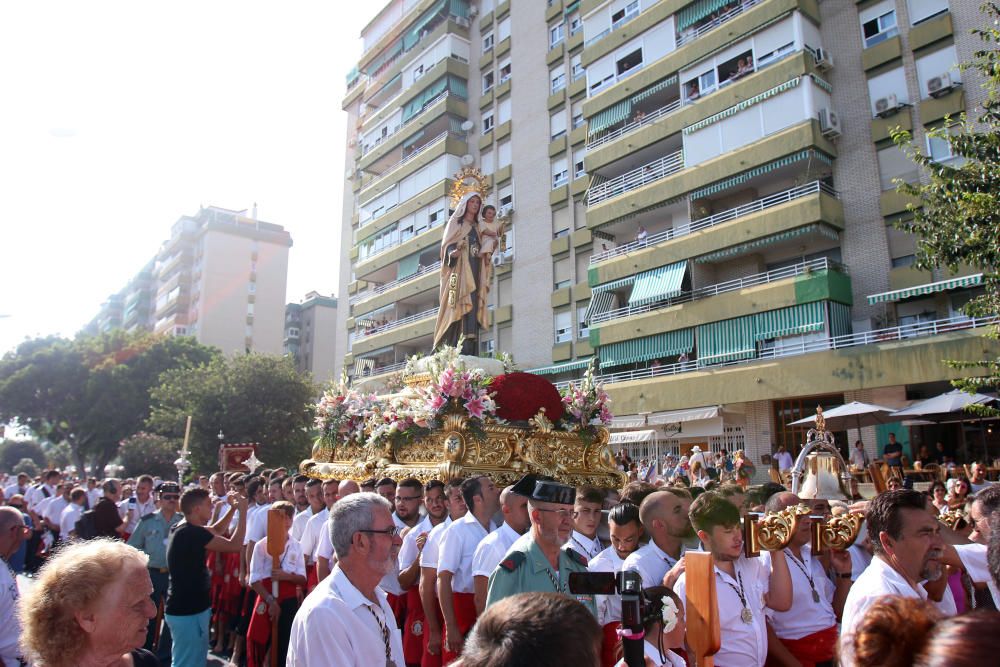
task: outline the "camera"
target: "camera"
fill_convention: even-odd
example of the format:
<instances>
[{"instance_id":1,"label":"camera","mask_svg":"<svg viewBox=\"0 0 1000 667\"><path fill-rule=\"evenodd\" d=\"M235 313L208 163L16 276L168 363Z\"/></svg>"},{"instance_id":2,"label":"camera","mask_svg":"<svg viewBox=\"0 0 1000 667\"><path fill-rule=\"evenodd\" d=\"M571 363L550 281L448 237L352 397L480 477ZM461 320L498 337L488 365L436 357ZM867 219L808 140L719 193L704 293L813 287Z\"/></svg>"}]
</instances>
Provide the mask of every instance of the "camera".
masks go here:
<instances>
[{"instance_id":1,"label":"camera","mask_svg":"<svg viewBox=\"0 0 1000 667\"><path fill-rule=\"evenodd\" d=\"M626 664L630 667L641 667L645 666L643 645L644 629L643 618L645 611L645 598L643 594L641 576L636 571L623 571L618 573L592 572L574 572L569 574L569 590L574 594L605 595L619 595L621 599L622 617L621 621L622 629L621 633Z\"/></svg>"}]
</instances>

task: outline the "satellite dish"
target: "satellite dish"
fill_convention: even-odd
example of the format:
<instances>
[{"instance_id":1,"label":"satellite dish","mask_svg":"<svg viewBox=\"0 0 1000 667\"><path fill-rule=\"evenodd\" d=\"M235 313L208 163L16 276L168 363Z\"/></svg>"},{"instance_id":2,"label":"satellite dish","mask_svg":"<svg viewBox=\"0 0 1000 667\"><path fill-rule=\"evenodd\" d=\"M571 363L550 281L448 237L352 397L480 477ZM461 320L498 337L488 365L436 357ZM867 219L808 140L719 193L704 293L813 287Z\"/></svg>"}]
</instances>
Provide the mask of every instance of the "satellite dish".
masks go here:
<instances>
[{"instance_id":1,"label":"satellite dish","mask_svg":"<svg viewBox=\"0 0 1000 667\"><path fill-rule=\"evenodd\" d=\"M462 131L469 133L474 127L474 123L470 120L465 120L461 125Z\"/></svg>"},{"instance_id":2,"label":"satellite dish","mask_svg":"<svg viewBox=\"0 0 1000 667\"><path fill-rule=\"evenodd\" d=\"M465 166L470 166L473 164L474 160L473 156L470 154L464 154L461 159L461 163Z\"/></svg>"}]
</instances>

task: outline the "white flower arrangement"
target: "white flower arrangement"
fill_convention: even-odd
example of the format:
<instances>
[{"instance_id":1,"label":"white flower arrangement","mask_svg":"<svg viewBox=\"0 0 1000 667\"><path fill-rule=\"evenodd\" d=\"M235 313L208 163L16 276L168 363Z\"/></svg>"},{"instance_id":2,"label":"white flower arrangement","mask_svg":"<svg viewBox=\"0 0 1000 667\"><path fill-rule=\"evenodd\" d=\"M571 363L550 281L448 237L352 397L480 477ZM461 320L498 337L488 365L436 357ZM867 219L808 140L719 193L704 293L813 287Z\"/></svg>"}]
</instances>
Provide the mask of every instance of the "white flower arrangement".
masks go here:
<instances>
[{"instance_id":1,"label":"white flower arrangement","mask_svg":"<svg viewBox=\"0 0 1000 667\"><path fill-rule=\"evenodd\" d=\"M663 596L661 600L662 602L662 608L661 612L663 632L668 633L672 631L677 626L678 622L679 611L672 597L667 596Z\"/></svg>"}]
</instances>

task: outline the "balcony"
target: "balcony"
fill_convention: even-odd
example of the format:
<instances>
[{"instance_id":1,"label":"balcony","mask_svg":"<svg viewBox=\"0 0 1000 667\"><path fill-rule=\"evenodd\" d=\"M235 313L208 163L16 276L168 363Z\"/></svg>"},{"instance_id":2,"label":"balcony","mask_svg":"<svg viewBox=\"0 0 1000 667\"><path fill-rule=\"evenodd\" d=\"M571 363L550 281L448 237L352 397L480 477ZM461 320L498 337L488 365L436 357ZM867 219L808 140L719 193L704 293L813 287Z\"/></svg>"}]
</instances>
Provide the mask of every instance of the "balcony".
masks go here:
<instances>
[{"instance_id":1,"label":"balcony","mask_svg":"<svg viewBox=\"0 0 1000 667\"><path fill-rule=\"evenodd\" d=\"M373 353L395 345L403 345L416 351L430 349L438 309L436 305L417 314L364 330L357 327L349 337L349 349L355 356Z\"/></svg>"},{"instance_id":2,"label":"balcony","mask_svg":"<svg viewBox=\"0 0 1000 667\"><path fill-rule=\"evenodd\" d=\"M430 273L435 273L439 271L442 262L438 261L430 265L420 267L417 272L408 276L394 280L357 294L350 297L349 301L349 305L353 306L359 303L386 293L396 288L407 284L417 279Z\"/></svg>"},{"instance_id":3,"label":"balcony","mask_svg":"<svg viewBox=\"0 0 1000 667\"><path fill-rule=\"evenodd\" d=\"M587 48L598 42L612 33L624 27L643 13L638 10L630 14L626 14L621 18L616 21L612 22L611 27L584 41L584 48Z\"/></svg>"},{"instance_id":4,"label":"balcony","mask_svg":"<svg viewBox=\"0 0 1000 667\"><path fill-rule=\"evenodd\" d=\"M843 274L848 273L845 266L826 257L799 264L707 286L679 294L673 297L646 304L619 308L594 315L591 319L589 326L593 327L603 322L638 315L727 293L786 280L792 278L830 270L838 271ZM760 306L760 301L756 299L755 304Z\"/></svg>"},{"instance_id":5,"label":"balcony","mask_svg":"<svg viewBox=\"0 0 1000 667\"><path fill-rule=\"evenodd\" d=\"M653 112L645 115L640 119L627 124L609 133L603 135L590 141L586 145L586 151L590 152L604 145L612 142L636 130L649 125L681 108L681 100L678 98Z\"/></svg>"},{"instance_id":6,"label":"balcony","mask_svg":"<svg viewBox=\"0 0 1000 667\"><path fill-rule=\"evenodd\" d=\"M389 252L398 248L413 239L418 238L445 224L447 220L443 215L442 217L430 224L427 228L422 230L418 233L401 234L394 234L395 238L377 250L370 253L361 258L360 254L355 266L355 270L359 278L363 279L362 276L367 275L374 269L363 270L360 268L362 264L369 262ZM440 241L440 234L436 238L432 239L428 237L429 242Z\"/></svg>"},{"instance_id":7,"label":"balcony","mask_svg":"<svg viewBox=\"0 0 1000 667\"><path fill-rule=\"evenodd\" d=\"M443 100L447 99L450 95L450 90L445 90L432 99L425 103L420 112L390 129L386 135L377 137L375 140L362 146L361 154L362 158L366 157L382 145L388 143L391 138L401 131L410 127L413 127L423 119L427 110ZM362 161L362 168L365 166Z\"/></svg>"},{"instance_id":8,"label":"balcony","mask_svg":"<svg viewBox=\"0 0 1000 667\"><path fill-rule=\"evenodd\" d=\"M690 43L742 14L749 9L759 4L765 0L734 0L728 9L717 16L708 18L677 33L677 47Z\"/></svg>"},{"instance_id":9,"label":"balcony","mask_svg":"<svg viewBox=\"0 0 1000 667\"><path fill-rule=\"evenodd\" d=\"M637 251L696 232L705 230L741 217L776 207L797 199L822 192L839 200L839 192L819 181L789 189L754 201L748 204L730 209L695 221L690 224L672 228L650 235L643 241L633 241L611 249L591 255L589 262L592 265Z\"/></svg>"},{"instance_id":10,"label":"balcony","mask_svg":"<svg viewBox=\"0 0 1000 667\"><path fill-rule=\"evenodd\" d=\"M448 129L403 157L397 162L387 167L380 175L362 177L362 189L357 200L364 202L369 202L381 193L377 191L381 185L394 184L405 176L400 172L406 165L415 164L420 156L426 156L431 160L436 157L435 150L442 155L448 153L455 155L463 155L468 148L463 138L453 133Z\"/></svg>"},{"instance_id":11,"label":"balcony","mask_svg":"<svg viewBox=\"0 0 1000 667\"><path fill-rule=\"evenodd\" d=\"M639 188L660 179L678 172L685 168L683 150L679 150L675 152L613 178L591 187L588 192L587 199L587 207L592 206Z\"/></svg>"}]
</instances>

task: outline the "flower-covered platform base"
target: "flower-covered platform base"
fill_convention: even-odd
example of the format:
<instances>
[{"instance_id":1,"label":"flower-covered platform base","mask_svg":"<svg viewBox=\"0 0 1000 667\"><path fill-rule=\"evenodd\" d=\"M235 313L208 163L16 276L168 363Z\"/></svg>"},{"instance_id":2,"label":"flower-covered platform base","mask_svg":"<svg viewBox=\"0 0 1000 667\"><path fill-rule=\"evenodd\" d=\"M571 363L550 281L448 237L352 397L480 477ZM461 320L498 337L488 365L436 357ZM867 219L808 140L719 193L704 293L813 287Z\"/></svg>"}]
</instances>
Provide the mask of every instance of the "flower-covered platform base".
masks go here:
<instances>
[{"instance_id":1,"label":"flower-covered platform base","mask_svg":"<svg viewBox=\"0 0 1000 667\"><path fill-rule=\"evenodd\" d=\"M526 473L546 474L568 484L620 489L626 476L617 470L608 445L610 413L606 394L593 384L591 373L561 396L552 384L539 376L512 372L499 360L462 357L453 347L409 364L403 379L405 387L397 393L379 395L340 385L326 393L317 408L317 425L323 433L314 445L311 458L301 462L301 472L319 479L416 478L424 482L434 479L447 480L475 475L489 475L497 484L511 484ZM526 404L525 395L538 402L535 410Z\"/></svg>"}]
</instances>

